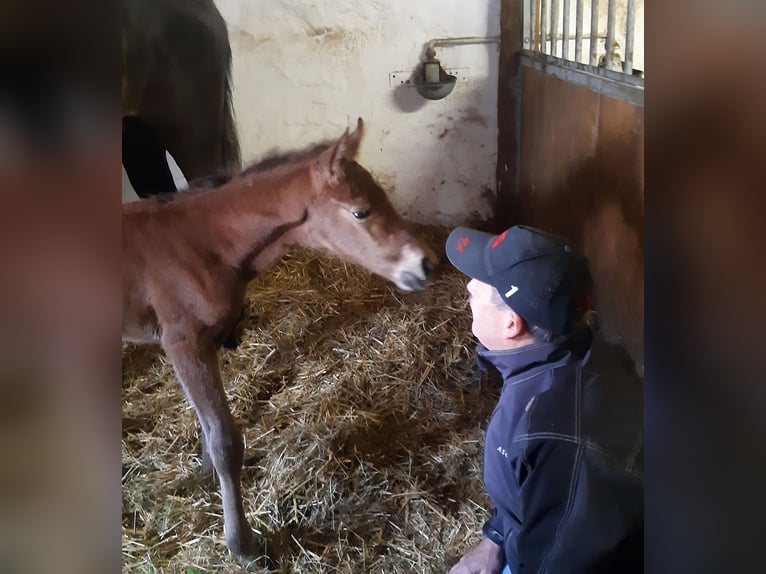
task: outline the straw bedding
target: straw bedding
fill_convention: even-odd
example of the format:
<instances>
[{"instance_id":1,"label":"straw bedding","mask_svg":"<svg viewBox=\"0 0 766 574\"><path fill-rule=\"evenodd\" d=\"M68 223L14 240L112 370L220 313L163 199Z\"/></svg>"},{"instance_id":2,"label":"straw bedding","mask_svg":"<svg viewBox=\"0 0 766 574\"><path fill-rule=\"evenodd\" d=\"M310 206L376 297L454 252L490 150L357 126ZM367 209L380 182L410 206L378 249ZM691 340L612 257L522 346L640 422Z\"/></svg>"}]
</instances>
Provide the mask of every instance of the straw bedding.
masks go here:
<instances>
[{"instance_id":1,"label":"straw bedding","mask_svg":"<svg viewBox=\"0 0 766 574\"><path fill-rule=\"evenodd\" d=\"M250 284L239 348L220 352L220 365L229 403L245 438L246 452L242 479L247 517L266 542L269 563L235 562L224 545L220 497L215 480L200 475L200 434L194 413L176 383L171 366L158 348L125 346L123 352L123 571L128 572L356 572L417 573L444 572L477 540L489 505L481 484L481 453L483 432L500 390L495 386L477 386L464 277L443 260L436 278L425 292L406 294L363 269L315 252L296 249ZM447 230L421 227L417 229L439 252Z\"/></svg>"}]
</instances>

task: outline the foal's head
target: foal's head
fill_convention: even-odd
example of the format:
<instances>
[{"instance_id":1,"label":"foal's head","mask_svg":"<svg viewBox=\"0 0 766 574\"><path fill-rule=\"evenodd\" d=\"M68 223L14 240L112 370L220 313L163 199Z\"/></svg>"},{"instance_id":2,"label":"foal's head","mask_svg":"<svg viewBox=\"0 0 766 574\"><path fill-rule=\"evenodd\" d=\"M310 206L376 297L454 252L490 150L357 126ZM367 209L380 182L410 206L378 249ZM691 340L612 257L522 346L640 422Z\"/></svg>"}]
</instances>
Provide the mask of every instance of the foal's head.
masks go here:
<instances>
[{"instance_id":1,"label":"foal's head","mask_svg":"<svg viewBox=\"0 0 766 574\"><path fill-rule=\"evenodd\" d=\"M367 170L354 161L362 133L362 121L360 117L356 130L351 133L347 130L339 139L318 155L312 166L313 198L307 222L313 241L348 260L356 263L389 280L405 291L421 290L437 262L433 251L412 235L382 189Z\"/></svg>"}]
</instances>

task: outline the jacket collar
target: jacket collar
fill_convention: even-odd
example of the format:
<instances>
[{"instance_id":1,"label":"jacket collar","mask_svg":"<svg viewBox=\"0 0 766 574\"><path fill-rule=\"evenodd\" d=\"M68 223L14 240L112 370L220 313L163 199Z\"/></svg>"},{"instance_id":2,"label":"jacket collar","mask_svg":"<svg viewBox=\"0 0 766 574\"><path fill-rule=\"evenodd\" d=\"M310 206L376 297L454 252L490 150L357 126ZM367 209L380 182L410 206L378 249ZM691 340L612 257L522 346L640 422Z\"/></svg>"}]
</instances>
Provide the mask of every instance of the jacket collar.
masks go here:
<instances>
[{"instance_id":1,"label":"jacket collar","mask_svg":"<svg viewBox=\"0 0 766 574\"><path fill-rule=\"evenodd\" d=\"M529 374L538 367L551 368L587 358L593 337L590 329L584 328L571 334L558 337L549 342L532 344L516 349L500 351L491 351L479 342L477 346L477 361L480 369L485 370L491 365L501 373L504 383L523 374Z\"/></svg>"}]
</instances>

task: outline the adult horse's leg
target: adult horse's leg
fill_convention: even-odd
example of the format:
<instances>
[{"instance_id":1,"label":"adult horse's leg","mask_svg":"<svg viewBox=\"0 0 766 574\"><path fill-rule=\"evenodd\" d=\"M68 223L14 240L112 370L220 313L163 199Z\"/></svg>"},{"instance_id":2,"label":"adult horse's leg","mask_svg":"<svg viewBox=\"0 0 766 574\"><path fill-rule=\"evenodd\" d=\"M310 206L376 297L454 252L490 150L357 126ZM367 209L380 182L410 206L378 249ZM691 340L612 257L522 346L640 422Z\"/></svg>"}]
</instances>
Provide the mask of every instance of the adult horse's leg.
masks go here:
<instances>
[{"instance_id":1,"label":"adult horse's leg","mask_svg":"<svg viewBox=\"0 0 766 574\"><path fill-rule=\"evenodd\" d=\"M242 436L229 409L220 376L215 345L198 342L190 342L187 338L173 341L163 333L163 347L175 370L178 379L188 399L195 409L203 432L203 440L207 447L207 451L218 476L222 497L226 546L237 556L257 556L260 552L260 546L246 519L243 506L240 477L244 454L244 446Z\"/></svg>"}]
</instances>

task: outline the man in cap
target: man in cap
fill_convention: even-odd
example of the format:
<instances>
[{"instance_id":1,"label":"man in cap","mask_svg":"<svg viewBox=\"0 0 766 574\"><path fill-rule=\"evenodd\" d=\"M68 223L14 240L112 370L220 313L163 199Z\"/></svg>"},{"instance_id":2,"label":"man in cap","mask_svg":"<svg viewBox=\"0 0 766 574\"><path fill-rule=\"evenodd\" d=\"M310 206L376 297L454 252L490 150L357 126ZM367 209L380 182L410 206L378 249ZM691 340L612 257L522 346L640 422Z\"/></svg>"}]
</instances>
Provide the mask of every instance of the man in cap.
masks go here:
<instances>
[{"instance_id":1,"label":"man in cap","mask_svg":"<svg viewBox=\"0 0 766 574\"><path fill-rule=\"evenodd\" d=\"M483 539L450 570L450 574L539 573L643 573L643 385L631 363L617 357L613 348L595 338L591 322L592 280L587 259L568 240L529 226L514 226L497 236L462 227L453 230L446 242L446 254L453 265L471 278L467 286L473 318L472 331L478 340L477 361L481 369L495 368L504 379L500 399L487 427L484 451L484 483L494 509L483 527Z\"/></svg>"}]
</instances>

